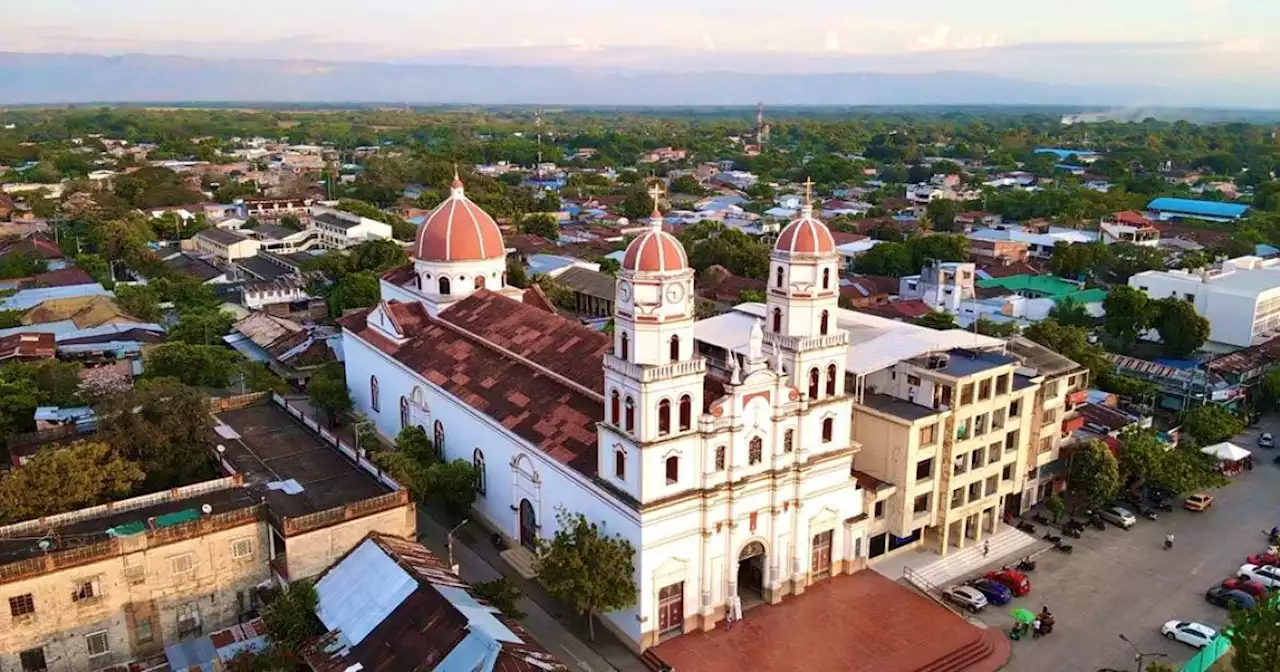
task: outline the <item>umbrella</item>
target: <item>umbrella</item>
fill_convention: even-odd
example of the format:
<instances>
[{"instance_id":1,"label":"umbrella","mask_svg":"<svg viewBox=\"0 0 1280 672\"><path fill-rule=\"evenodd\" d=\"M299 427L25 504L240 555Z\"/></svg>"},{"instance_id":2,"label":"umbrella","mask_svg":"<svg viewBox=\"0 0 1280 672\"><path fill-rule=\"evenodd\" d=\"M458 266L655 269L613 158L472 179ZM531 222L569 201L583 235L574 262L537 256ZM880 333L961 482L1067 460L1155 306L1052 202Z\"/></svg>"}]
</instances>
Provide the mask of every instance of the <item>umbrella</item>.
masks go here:
<instances>
[{"instance_id":1,"label":"umbrella","mask_svg":"<svg viewBox=\"0 0 1280 672\"><path fill-rule=\"evenodd\" d=\"M1037 618L1034 613L1024 608L1016 608L1010 611L1010 614L1016 622L1027 624L1033 623Z\"/></svg>"}]
</instances>

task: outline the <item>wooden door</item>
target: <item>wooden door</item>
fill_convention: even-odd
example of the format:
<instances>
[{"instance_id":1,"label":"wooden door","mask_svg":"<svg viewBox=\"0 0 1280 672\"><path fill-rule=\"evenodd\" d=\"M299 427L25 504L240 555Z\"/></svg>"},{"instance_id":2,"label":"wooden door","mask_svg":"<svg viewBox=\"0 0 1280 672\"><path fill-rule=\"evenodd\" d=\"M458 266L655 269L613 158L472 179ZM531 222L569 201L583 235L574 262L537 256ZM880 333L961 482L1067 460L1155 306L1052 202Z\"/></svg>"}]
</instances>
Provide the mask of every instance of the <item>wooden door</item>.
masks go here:
<instances>
[{"instance_id":1,"label":"wooden door","mask_svg":"<svg viewBox=\"0 0 1280 672\"><path fill-rule=\"evenodd\" d=\"M832 544L833 532L829 530L813 536L813 546L811 570L815 577L826 576L830 573L832 561Z\"/></svg>"},{"instance_id":2,"label":"wooden door","mask_svg":"<svg viewBox=\"0 0 1280 672\"><path fill-rule=\"evenodd\" d=\"M660 588L659 595L658 611L659 615L659 634L682 631L684 618L683 607L684 603L683 588L683 582Z\"/></svg>"}]
</instances>

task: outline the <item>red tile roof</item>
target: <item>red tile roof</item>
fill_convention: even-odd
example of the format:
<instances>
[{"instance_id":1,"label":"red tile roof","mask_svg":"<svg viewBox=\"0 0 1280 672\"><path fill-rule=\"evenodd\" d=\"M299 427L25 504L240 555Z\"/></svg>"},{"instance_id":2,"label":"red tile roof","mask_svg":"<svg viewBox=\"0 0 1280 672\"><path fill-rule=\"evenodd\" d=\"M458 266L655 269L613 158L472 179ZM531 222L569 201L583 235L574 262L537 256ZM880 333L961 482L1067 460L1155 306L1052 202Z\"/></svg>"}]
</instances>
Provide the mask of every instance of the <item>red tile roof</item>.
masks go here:
<instances>
[{"instance_id":1,"label":"red tile roof","mask_svg":"<svg viewBox=\"0 0 1280 672\"><path fill-rule=\"evenodd\" d=\"M58 287L91 284L96 282L90 274L82 268L74 267L69 267L35 275L23 281L23 287Z\"/></svg>"},{"instance_id":2,"label":"red tile roof","mask_svg":"<svg viewBox=\"0 0 1280 672\"><path fill-rule=\"evenodd\" d=\"M0 338L0 361L11 359L23 359L50 358L55 355L56 348L54 335L50 333L18 333Z\"/></svg>"},{"instance_id":3,"label":"red tile roof","mask_svg":"<svg viewBox=\"0 0 1280 672\"><path fill-rule=\"evenodd\" d=\"M853 285L842 285L841 294L846 294L854 298L860 298L873 296L881 294L893 296L897 296L900 286L899 279L891 276L861 275L848 277L847 280L851 281Z\"/></svg>"},{"instance_id":4,"label":"red tile roof","mask_svg":"<svg viewBox=\"0 0 1280 672\"><path fill-rule=\"evenodd\" d=\"M1114 213L1113 218L1117 223L1140 227L1149 225L1150 221L1140 213L1133 211L1123 211Z\"/></svg>"},{"instance_id":5,"label":"red tile roof","mask_svg":"<svg viewBox=\"0 0 1280 672\"><path fill-rule=\"evenodd\" d=\"M1040 268L1032 264L1025 262L1016 262L1009 264L987 264L978 266L977 270L984 272L991 278L1002 278L1020 275L1039 275L1042 271Z\"/></svg>"},{"instance_id":6,"label":"red tile roof","mask_svg":"<svg viewBox=\"0 0 1280 672\"><path fill-rule=\"evenodd\" d=\"M525 304L555 314L559 312L541 287L537 285L532 285L528 289L524 290L521 301Z\"/></svg>"},{"instance_id":7,"label":"red tile roof","mask_svg":"<svg viewBox=\"0 0 1280 672\"><path fill-rule=\"evenodd\" d=\"M416 274L413 263L407 264L393 268L383 272L380 277L389 283L398 286L403 286L413 280Z\"/></svg>"},{"instance_id":8,"label":"red tile roof","mask_svg":"<svg viewBox=\"0 0 1280 672\"><path fill-rule=\"evenodd\" d=\"M506 244L508 248L513 249L520 253L527 254L536 253L554 247L554 243L540 236L532 234L516 234L506 238Z\"/></svg>"},{"instance_id":9,"label":"red tile roof","mask_svg":"<svg viewBox=\"0 0 1280 672\"><path fill-rule=\"evenodd\" d=\"M862 234L831 230L829 232L836 246L843 245L867 239L869 237Z\"/></svg>"},{"instance_id":10,"label":"red tile roof","mask_svg":"<svg viewBox=\"0 0 1280 672\"><path fill-rule=\"evenodd\" d=\"M463 402L503 424L510 431L587 476L595 476L597 464L595 423L603 417L603 370L600 359L611 345L611 338L563 317L483 289L431 318L421 310L393 300L385 303L393 310L416 311L419 327L409 330L411 339L399 346L367 327L368 308L339 319L341 326L403 363Z\"/></svg>"},{"instance_id":11,"label":"red tile roof","mask_svg":"<svg viewBox=\"0 0 1280 672\"><path fill-rule=\"evenodd\" d=\"M25 254L35 256L46 260L64 258L64 254L57 244L41 236L34 236L0 249L0 257L5 257L11 254Z\"/></svg>"}]
</instances>

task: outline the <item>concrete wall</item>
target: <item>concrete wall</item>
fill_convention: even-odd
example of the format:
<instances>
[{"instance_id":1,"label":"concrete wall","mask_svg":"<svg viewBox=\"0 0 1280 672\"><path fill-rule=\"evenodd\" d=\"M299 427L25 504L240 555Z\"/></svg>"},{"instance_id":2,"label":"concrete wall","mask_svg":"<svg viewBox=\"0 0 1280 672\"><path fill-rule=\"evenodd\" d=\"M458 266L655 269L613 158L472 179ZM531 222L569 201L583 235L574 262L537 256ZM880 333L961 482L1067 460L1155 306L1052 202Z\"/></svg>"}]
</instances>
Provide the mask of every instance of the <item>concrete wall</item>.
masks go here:
<instances>
[{"instance_id":1,"label":"concrete wall","mask_svg":"<svg viewBox=\"0 0 1280 672\"><path fill-rule=\"evenodd\" d=\"M285 540L286 567L290 581L316 576L321 573L353 548L370 532L379 532L411 539L416 538L416 506L409 504L297 535L288 536Z\"/></svg>"}]
</instances>

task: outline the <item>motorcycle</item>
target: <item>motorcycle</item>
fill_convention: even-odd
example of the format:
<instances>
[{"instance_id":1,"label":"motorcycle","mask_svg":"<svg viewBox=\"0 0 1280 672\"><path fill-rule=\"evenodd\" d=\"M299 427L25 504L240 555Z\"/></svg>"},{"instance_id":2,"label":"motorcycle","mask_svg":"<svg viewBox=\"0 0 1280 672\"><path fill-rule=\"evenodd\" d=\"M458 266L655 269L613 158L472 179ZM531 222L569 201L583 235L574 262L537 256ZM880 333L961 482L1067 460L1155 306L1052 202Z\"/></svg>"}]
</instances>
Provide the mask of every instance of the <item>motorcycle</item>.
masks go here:
<instances>
[{"instance_id":1,"label":"motorcycle","mask_svg":"<svg viewBox=\"0 0 1280 672\"><path fill-rule=\"evenodd\" d=\"M1030 523L1024 522L1017 523L1017 529L1030 534L1034 534L1036 531L1036 527Z\"/></svg>"},{"instance_id":2,"label":"motorcycle","mask_svg":"<svg viewBox=\"0 0 1280 672\"><path fill-rule=\"evenodd\" d=\"M1073 548L1070 544L1058 543L1053 546L1054 550L1056 550L1062 553L1069 554L1073 553Z\"/></svg>"},{"instance_id":3,"label":"motorcycle","mask_svg":"<svg viewBox=\"0 0 1280 672\"><path fill-rule=\"evenodd\" d=\"M1150 509L1146 509L1142 513L1145 517L1153 521L1158 520L1158 517L1155 511Z\"/></svg>"},{"instance_id":4,"label":"motorcycle","mask_svg":"<svg viewBox=\"0 0 1280 672\"><path fill-rule=\"evenodd\" d=\"M1042 539L1054 543L1059 543L1062 541L1062 537L1046 532Z\"/></svg>"},{"instance_id":5,"label":"motorcycle","mask_svg":"<svg viewBox=\"0 0 1280 672\"><path fill-rule=\"evenodd\" d=\"M1171 512L1175 509L1172 504L1164 501L1160 501L1153 504L1154 508L1162 512Z\"/></svg>"},{"instance_id":6,"label":"motorcycle","mask_svg":"<svg viewBox=\"0 0 1280 672\"><path fill-rule=\"evenodd\" d=\"M1082 538L1082 532L1074 527L1070 529L1064 529L1063 534L1067 537L1078 539Z\"/></svg>"},{"instance_id":7,"label":"motorcycle","mask_svg":"<svg viewBox=\"0 0 1280 672\"><path fill-rule=\"evenodd\" d=\"M1049 525L1051 522L1049 518L1041 514L1035 514L1033 517L1034 522L1044 525Z\"/></svg>"},{"instance_id":8,"label":"motorcycle","mask_svg":"<svg viewBox=\"0 0 1280 672\"><path fill-rule=\"evenodd\" d=\"M1033 571L1036 569L1037 563L1029 558L1025 558L1017 563L1016 568L1021 571L1027 572L1028 571Z\"/></svg>"}]
</instances>

